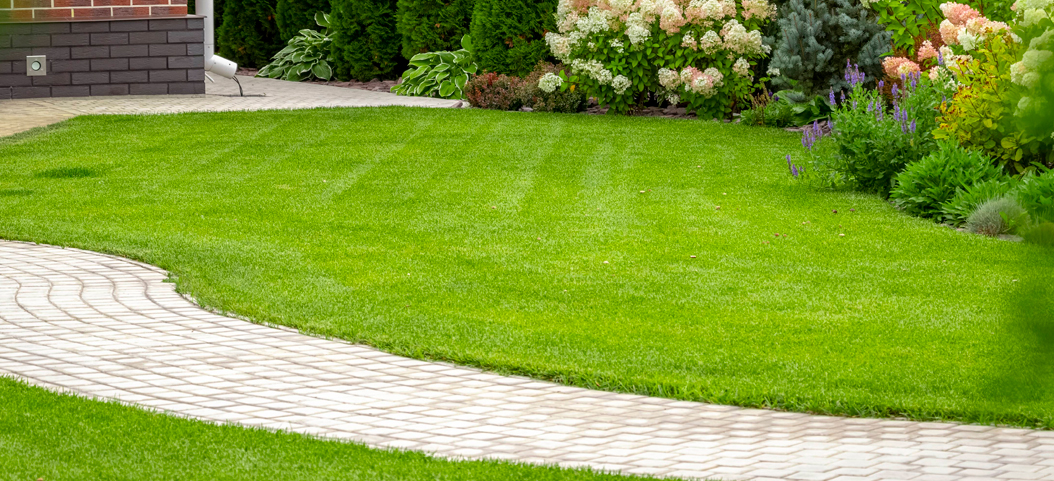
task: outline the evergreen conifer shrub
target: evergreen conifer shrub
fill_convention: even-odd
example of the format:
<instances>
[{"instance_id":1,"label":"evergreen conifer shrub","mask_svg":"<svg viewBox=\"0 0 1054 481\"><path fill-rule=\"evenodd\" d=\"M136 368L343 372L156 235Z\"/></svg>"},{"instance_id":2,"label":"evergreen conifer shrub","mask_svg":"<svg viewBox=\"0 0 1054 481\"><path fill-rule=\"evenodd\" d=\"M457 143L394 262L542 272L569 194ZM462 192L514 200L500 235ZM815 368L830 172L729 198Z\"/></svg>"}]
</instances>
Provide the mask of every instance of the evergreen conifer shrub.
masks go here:
<instances>
[{"instance_id":1,"label":"evergreen conifer shrub","mask_svg":"<svg viewBox=\"0 0 1054 481\"><path fill-rule=\"evenodd\" d=\"M336 73L339 78L366 81L376 78L386 79L395 77L407 63L400 56L401 39L396 28L397 0L331 0L331 27L333 34L333 53Z\"/></svg>"},{"instance_id":2,"label":"evergreen conifer shrub","mask_svg":"<svg viewBox=\"0 0 1054 481\"><path fill-rule=\"evenodd\" d=\"M408 59L419 53L460 49L460 39L469 32L471 18L475 0L397 0L397 29L402 37L402 56Z\"/></svg>"},{"instance_id":3,"label":"evergreen conifer shrub","mask_svg":"<svg viewBox=\"0 0 1054 481\"><path fill-rule=\"evenodd\" d=\"M809 95L826 94L832 89L837 91L849 88L849 82L842 76L848 61L867 74L866 85L872 85L882 75L882 56L889 51L891 35L878 24L876 14L857 0L790 0L779 8L779 33L771 41L776 45L769 66L781 72L773 80L774 86L781 89L794 89Z\"/></svg>"},{"instance_id":4,"label":"evergreen conifer shrub","mask_svg":"<svg viewBox=\"0 0 1054 481\"><path fill-rule=\"evenodd\" d=\"M482 70L521 76L529 74L540 61L549 57L549 48L545 41L545 33L556 30L555 19L557 0L476 0L471 25L471 33L479 66Z\"/></svg>"},{"instance_id":5,"label":"evergreen conifer shrub","mask_svg":"<svg viewBox=\"0 0 1054 481\"><path fill-rule=\"evenodd\" d=\"M297 35L301 29L318 29L314 18L317 12L330 12L330 0L277 0L276 13L276 18L281 40L285 42Z\"/></svg>"},{"instance_id":6,"label":"evergreen conifer shrub","mask_svg":"<svg viewBox=\"0 0 1054 481\"><path fill-rule=\"evenodd\" d=\"M216 41L220 55L245 67L262 67L268 63L273 55L283 48L275 17L275 0L224 0L222 22L217 26Z\"/></svg>"}]
</instances>

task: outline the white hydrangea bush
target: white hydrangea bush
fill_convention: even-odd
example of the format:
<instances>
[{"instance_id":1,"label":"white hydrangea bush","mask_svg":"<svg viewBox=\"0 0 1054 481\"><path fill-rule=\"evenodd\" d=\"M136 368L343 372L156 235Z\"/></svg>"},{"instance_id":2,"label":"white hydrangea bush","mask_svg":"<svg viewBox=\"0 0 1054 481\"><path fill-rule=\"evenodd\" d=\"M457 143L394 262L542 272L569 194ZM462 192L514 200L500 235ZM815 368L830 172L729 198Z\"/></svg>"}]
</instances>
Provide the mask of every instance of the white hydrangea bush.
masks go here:
<instances>
[{"instance_id":1,"label":"white hydrangea bush","mask_svg":"<svg viewBox=\"0 0 1054 481\"><path fill-rule=\"evenodd\" d=\"M1018 0L1013 7L1018 15L1014 33L1025 48L1018 61L1010 66L1011 80L1022 89L1015 113L1019 117L1033 120L1039 126L1038 131L1033 133L1054 138L1054 78L1054 0Z\"/></svg>"},{"instance_id":2,"label":"white hydrangea bush","mask_svg":"<svg viewBox=\"0 0 1054 481\"><path fill-rule=\"evenodd\" d=\"M776 15L776 8L765 0L560 0L556 16L558 31L546 34L546 40L554 56L570 67L572 78L587 94L616 112L625 112L651 99L659 99L675 104L682 102L700 117L722 117L730 114L733 103L750 92L755 84L751 68L770 51L762 42L761 28ZM543 89L559 87L555 80L543 78Z\"/></svg>"}]
</instances>

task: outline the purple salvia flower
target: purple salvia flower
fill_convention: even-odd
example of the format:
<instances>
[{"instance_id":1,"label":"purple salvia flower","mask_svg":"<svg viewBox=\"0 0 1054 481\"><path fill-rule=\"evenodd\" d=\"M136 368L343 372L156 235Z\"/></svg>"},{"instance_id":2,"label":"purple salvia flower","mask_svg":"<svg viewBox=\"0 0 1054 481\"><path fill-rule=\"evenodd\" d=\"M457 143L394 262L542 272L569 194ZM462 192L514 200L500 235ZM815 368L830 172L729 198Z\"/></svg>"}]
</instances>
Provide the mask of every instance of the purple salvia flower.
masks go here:
<instances>
[{"instance_id":1,"label":"purple salvia flower","mask_svg":"<svg viewBox=\"0 0 1054 481\"><path fill-rule=\"evenodd\" d=\"M894 83L892 87L892 95L894 99L898 96L898 90L899 92L898 85L898 84Z\"/></svg>"},{"instance_id":2,"label":"purple salvia flower","mask_svg":"<svg viewBox=\"0 0 1054 481\"><path fill-rule=\"evenodd\" d=\"M878 88L880 89L884 88L884 80L879 80L878 84Z\"/></svg>"},{"instance_id":3,"label":"purple salvia flower","mask_svg":"<svg viewBox=\"0 0 1054 481\"><path fill-rule=\"evenodd\" d=\"M833 91L833 89L831 89L829 95L829 104L833 106L836 105L836 100L835 95Z\"/></svg>"},{"instance_id":4,"label":"purple salvia flower","mask_svg":"<svg viewBox=\"0 0 1054 481\"><path fill-rule=\"evenodd\" d=\"M916 120L914 119L912 119L910 125L910 131L913 135L916 131Z\"/></svg>"},{"instance_id":5,"label":"purple salvia flower","mask_svg":"<svg viewBox=\"0 0 1054 481\"><path fill-rule=\"evenodd\" d=\"M843 89L840 93L840 100L844 103L846 99L845 92Z\"/></svg>"},{"instance_id":6,"label":"purple salvia flower","mask_svg":"<svg viewBox=\"0 0 1054 481\"><path fill-rule=\"evenodd\" d=\"M943 66L944 64L944 60L943 55L939 50L938 53L938 65Z\"/></svg>"},{"instance_id":7,"label":"purple salvia flower","mask_svg":"<svg viewBox=\"0 0 1054 481\"><path fill-rule=\"evenodd\" d=\"M791 168L791 173L793 177L797 178L799 175L798 169L792 163Z\"/></svg>"}]
</instances>

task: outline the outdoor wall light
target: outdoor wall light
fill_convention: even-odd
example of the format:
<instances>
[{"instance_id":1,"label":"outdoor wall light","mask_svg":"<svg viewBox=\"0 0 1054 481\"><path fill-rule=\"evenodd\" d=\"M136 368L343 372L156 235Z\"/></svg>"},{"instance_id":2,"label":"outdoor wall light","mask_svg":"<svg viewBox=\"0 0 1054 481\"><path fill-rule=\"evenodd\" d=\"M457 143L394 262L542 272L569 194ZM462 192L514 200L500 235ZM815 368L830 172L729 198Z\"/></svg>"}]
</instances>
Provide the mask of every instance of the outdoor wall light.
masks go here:
<instances>
[{"instance_id":1,"label":"outdoor wall light","mask_svg":"<svg viewBox=\"0 0 1054 481\"><path fill-rule=\"evenodd\" d=\"M26 56L26 72L27 76L46 76L47 70L46 56L42 55L35 56Z\"/></svg>"}]
</instances>

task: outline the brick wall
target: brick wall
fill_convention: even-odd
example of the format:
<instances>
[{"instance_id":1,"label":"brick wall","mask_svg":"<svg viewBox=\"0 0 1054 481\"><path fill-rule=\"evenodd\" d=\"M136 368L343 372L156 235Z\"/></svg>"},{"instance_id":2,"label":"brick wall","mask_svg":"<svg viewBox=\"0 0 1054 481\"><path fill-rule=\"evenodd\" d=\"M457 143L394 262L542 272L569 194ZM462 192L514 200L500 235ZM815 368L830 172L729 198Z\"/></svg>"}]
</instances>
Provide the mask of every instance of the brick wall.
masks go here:
<instances>
[{"instance_id":1,"label":"brick wall","mask_svg":"<svg viewBox=\"0 0 1054 481\"><path fill-rule=\"evenodd\" d=\"M172 16L184 16L188 14L187 0L0 0L0 21L52 21L62 19L74 19L78 20L93 19L161 17Z\"/></svg>"},{"instance_id":2,"label":"brick wall","mask_svg":"<svg viewBox=\"0 0 1054 481\"><path fill-rule=\"evenodd\" d=\"M0 99L110 95L203 94L205 89L203 63L203 21L201 17L188 16L183 18L122 20L15 23L0 24ZM27 77L25 59L29 55L47 55L49 73L45 76Z\"/></svg>"}]
</instances>

